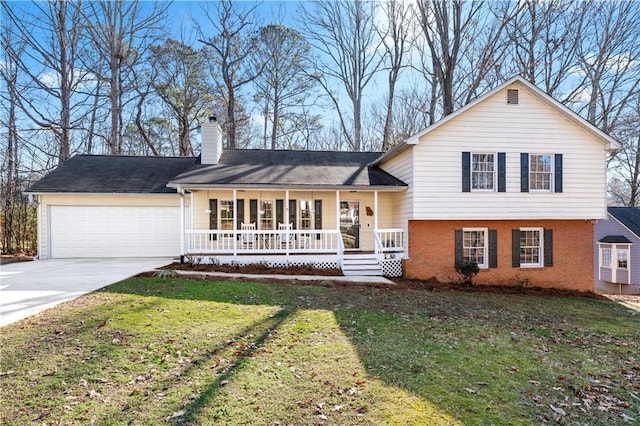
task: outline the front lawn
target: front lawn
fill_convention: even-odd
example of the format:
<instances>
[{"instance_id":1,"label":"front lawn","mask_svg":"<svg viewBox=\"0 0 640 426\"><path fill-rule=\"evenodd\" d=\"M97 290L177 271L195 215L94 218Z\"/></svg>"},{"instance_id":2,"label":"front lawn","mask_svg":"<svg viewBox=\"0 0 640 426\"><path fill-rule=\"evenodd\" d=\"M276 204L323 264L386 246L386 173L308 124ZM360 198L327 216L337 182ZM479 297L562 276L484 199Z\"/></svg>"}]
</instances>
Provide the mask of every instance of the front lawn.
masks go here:
<instances>
[{"instance_id":1,"label":"front lawn","mask_svg":"<svg viewBox=\"0 0 640 426\"><path fill-rule=\"evenodd\" d=\"M255 424L430 424L618 424L640 420L640 312L607 300L565 297L548 297L416 289L297 285L136 277L83 297L1 330L0 423L9 424Z\"/></svg>"}]
</instances>

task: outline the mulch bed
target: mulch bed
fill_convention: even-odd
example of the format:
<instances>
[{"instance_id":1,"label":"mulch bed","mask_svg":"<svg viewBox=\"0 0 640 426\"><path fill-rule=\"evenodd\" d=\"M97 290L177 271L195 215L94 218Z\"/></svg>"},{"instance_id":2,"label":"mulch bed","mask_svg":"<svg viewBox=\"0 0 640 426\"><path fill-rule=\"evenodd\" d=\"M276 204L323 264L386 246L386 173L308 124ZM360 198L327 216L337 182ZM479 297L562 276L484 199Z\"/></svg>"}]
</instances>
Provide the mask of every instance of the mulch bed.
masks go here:
<instances>
[{"instance_id":1,"label":"mulch bed","mask_svg":"<svg viewBox=\"0 0 640 426\"><path fill-rule=\"evenodd\" d=\"M455 291L498 294L513 294L543 296L558 296L603 299L604 296L589 292L528 286L484 285L465 286L457 283L442 283L434 279L420 280L401 278L388 278L395 284L391 286L386 284L361 284L336 280L332 280L330 277L343 275L340 269L320 269L307 266L272 267L263 264L237 265L189 264L172 263L160 269L169 270L177 270L203 272L217 272L268 275L318 275L318 281L303 281L304 285L318 285L332 287L348 287L361 286L392 289L420 289L430 291ZM298 285L299 281L285 282L274 279L260 279L256 281ZM204 279L221 280L221 277L205 277ZM640 296L628 296L636 297L640 300Z\"/></svg>"},{"instance_id":2,"label":"mulch bed","mask_svg":"<svg viewBox=\"0 0 640 426\"><path fill-rule=\"evenodd\" d=\"M259 263L255 264L241 265L235 264L227 265L179 263L173 263L162 268L166 270L180 270L204 272L217 272L232 273L255 274L301 275L341 276L342 276L342 270L336 268L324 269L315 268L309 265L300 266L274 267Z\"/></svg>"}]
</instances>

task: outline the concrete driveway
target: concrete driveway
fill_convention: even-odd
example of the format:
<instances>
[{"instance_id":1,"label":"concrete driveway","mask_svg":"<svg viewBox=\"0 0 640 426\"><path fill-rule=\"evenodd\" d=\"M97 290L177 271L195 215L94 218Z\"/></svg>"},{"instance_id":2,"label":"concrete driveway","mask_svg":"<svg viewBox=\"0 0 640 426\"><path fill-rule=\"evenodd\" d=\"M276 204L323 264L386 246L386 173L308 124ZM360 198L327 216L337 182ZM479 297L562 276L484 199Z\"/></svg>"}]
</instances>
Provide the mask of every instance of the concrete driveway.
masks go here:
<instances>
[{"instance_id":1,"label":"concrete driveway","mask_svg":"<svg viewBox=\"0 0 640 426\"><path fill-rule=\"evenodd\" d=\"M0 266L0 327L27 317L63 302L143 272L163 266L172 262L170 258L124 258L120 259L57 259L15 263Z\"/></svg>"}]
</instances>

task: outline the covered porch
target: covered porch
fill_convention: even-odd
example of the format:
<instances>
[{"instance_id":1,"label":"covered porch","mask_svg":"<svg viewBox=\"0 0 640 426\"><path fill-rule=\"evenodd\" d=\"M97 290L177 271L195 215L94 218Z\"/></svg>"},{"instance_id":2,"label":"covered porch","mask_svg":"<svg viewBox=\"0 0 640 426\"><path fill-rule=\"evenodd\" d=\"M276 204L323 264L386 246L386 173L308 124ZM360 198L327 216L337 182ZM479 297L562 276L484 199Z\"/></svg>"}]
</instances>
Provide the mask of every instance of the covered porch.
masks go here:
<instances>
[{"instance_id":1,"label":"covered porch","mask_svg":"<svg viewBox=\"0 0 640 426\"><path fill-rule=\"evenodd\" d=\"M406 231L393 215L398 208L401 192L390 190L336 190L296 188L292 189L257 188L246 187L233 189L219 188L180 188L182 217L181 250L184 260L208 263L232 263L237 264L260 263L280 266L293 265L311 265L315 267L341 268L346 275L377 275L398 276L402 275L402 263L406 250Z\"/></svg>"}]
</instances>

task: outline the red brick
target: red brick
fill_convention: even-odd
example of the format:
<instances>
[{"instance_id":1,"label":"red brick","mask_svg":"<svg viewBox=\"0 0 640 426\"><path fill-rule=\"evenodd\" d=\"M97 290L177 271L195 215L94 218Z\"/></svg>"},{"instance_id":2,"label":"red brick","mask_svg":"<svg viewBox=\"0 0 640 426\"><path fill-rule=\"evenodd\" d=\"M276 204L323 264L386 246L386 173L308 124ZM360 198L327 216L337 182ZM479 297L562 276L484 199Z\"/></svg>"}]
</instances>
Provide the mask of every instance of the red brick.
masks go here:
<instances>
[{"instance_id":1,"label":"red brick","mask_svg":"<svg viewBox=\"0 0 640 426\"><path fill-rule=\"evenodd\" d=\"M478 227L498 230L498 268L482 269L474 278L474 284L485 284L512 285L527 283L533 286L590 291L594 290L593 261L593 224L587 220L539 220L477 221L471 220L443 221L411 220L409 224L409 258L405 264L405 275L409 278L427 279L434 278L442 282L453 282L461 277L454 269L455 255L455 229ZM512 230L523 227L541 227L553 230L553 267L530 268L512 267Z\"/></svg>"}]
</instances>

